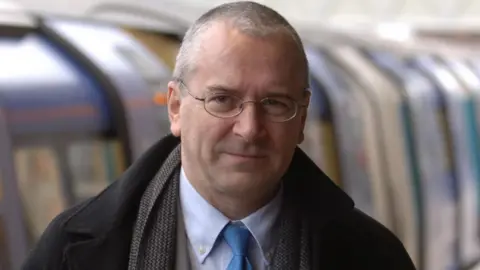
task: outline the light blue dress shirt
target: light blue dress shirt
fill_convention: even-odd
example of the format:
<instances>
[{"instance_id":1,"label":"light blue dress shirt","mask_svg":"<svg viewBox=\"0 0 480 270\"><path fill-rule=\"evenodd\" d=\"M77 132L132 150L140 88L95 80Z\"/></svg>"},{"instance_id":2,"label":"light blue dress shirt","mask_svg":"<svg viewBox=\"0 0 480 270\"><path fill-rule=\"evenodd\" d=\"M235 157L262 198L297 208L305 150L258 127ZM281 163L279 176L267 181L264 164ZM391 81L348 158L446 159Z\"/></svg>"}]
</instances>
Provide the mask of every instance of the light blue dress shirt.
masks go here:
<instances>
[{"instance_id":1,"label":"light blue dress shirt","mask_svg":"<svg viewBox=\"0 0 480 270\"><path fill-rule=\"evenodd\" d=\"M226 269L232 258L232 251L221 235L221 231L230 221L227 217L211 205L196 191L187 178L182 167L180 177L180 210L183 215L183 219L190 261L190 270L202 270L206 269L213 270L219 269L220 270ZM252 235L249 245L249 259L252 265L255 270L268 270L270 264L276 242L275 233L273 228L280 212L281 202L282 198L280 190L274 199L256 212L241 220L231 222L240 222L249 229Z\"/></svg>"}]
</instances>

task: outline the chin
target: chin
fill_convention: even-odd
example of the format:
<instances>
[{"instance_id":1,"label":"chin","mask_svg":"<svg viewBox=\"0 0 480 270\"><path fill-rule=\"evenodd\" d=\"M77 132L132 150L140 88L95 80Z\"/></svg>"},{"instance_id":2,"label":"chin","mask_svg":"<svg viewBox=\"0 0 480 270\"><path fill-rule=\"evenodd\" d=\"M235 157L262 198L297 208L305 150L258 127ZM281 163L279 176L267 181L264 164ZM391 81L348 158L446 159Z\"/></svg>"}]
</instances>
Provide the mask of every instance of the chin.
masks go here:
<instances>
[{"instance_id":1,"label":"chin","mask_svg":"<svg viewBox=\"0 0 480 270\"><path fill-rule=\"evenodd\" d=\"M245 192L248 191L253 190L262 186L263 182L267 180L261 173L250 170L248 171L235 171L225 172L224 176L219 179L218 186L220 186L222 190L227 191Z\"/></svg>"},{"instance_id":2,"label":"chin","mask_svg":"<svg viewBox=\"0 0 480 270\"><path fill-rule=\"evenodd\" d=\"M272 167L270 162L266 159L252 160L244 160L240 159L240 160L235 159L233 160L227 160L223 163L222 170L224 170L226 175L235 174L248 176L249 175L260 174L264 174L268 173L265 170Z\"/></svg>"},{"instance_id":3,"label":"chin","mask_svg":"<svg viewBox=\"0 0 480 270\"><path fill-rule=\"evenodd\" d=\"M231 183L218 183L218 187L217 187L222 193L236 195L240 195L244 196L246 194L251 194L254 190L258 189L258 186L251 182L239 181L235 181Z\"/></svg>"}]
</instances>

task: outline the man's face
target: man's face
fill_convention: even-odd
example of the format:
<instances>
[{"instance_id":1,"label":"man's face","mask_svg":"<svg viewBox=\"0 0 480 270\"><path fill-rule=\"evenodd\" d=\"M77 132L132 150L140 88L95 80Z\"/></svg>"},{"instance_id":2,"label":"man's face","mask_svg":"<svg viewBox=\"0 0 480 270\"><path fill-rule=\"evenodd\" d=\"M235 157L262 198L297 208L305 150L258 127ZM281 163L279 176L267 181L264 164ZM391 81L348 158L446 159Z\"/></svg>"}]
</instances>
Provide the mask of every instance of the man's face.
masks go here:
<instances>
[{"instance_id":1,"label":"man's face","mask_svg":"<svg viewBox=\"0 0 480 270\"><path fill-rule=\"evenodd\" d=\"M302 141L306 110L300 106L296 117L286 122L276 123L268 120L259 104L246 103L242 113L232 118L218 118L205 111L203 102L195 99L188 94L179 99L180 84L172 81L169 85L169 109L172 133L182 139L182 164L189 179L197 178L206 189L225 194L248 194L276 186L285 172L291 161L296 145ZM259 100L274 95L286 95L304 104L308 101L304 94L305 83L300 70L300 58L291 52L296 50L295 44L283 35L274 35L262 38L246 35L230 27L224 23L216 23L202 35L201 47L195 57L194 71L184 83L190 93L197 97L203 98L209 93L224 92L238 96L244 100Z\"/></svg>"}]
</instances>

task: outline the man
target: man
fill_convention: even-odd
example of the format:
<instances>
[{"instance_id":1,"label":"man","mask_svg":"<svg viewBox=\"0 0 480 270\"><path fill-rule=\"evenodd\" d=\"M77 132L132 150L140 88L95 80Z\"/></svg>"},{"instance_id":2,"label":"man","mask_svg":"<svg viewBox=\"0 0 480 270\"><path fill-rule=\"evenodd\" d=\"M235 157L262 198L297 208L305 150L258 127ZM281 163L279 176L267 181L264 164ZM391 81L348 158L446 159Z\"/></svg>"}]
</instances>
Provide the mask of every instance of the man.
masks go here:
<instances>
[{"instance_id":1,"label":"man","mask_svg":"<svg viewBox=\"0 0 480 270\"><path fill-rule=\"evenodd\" d=\"M236 2L222 5L204 14L187 32L178 55L173 80L168 85L168 107L172 134L162 139L129 168L122 177L98 196L59 215L49 226L26 262L24 269L128 270L183 269L325 269L406 270L415 269L403 246L391 232L355 208L351 199L331 182L296 145L302 142L309 94L308 90L308 66L300 38L284 18L265 6L250 2Z\"/></svg>"}]
</instances>

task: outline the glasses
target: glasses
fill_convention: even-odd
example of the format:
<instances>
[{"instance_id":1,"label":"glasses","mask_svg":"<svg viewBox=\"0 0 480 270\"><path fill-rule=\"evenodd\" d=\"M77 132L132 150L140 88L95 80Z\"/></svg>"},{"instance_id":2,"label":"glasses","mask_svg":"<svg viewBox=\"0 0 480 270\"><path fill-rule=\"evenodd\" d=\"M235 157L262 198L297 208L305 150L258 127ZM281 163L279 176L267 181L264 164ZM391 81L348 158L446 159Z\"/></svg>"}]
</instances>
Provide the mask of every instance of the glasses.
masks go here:
<instances>
[{"instance_id":1,"label":"glasses","mask_svg":"<svg viewBox=\"0 0 480 270\"><path fill-rule=\"evenodd\" d=\"M262 110L269 121L276 122L285 122L291 120L297 115L299 108L307 107L307 105L301 104L294 100L288 97L267 97L260 100L260 101L244 100L234 95L223 93L211 93L202 98L196 96L192 94L186 85L182 80L177 80L187 91L189 95L195 99L204 103L204 109L213 116L220 118L229 118L237 116L243 111L246 103L250 103L255 104L259 103Z\"/></svg>"}]
</instances>

